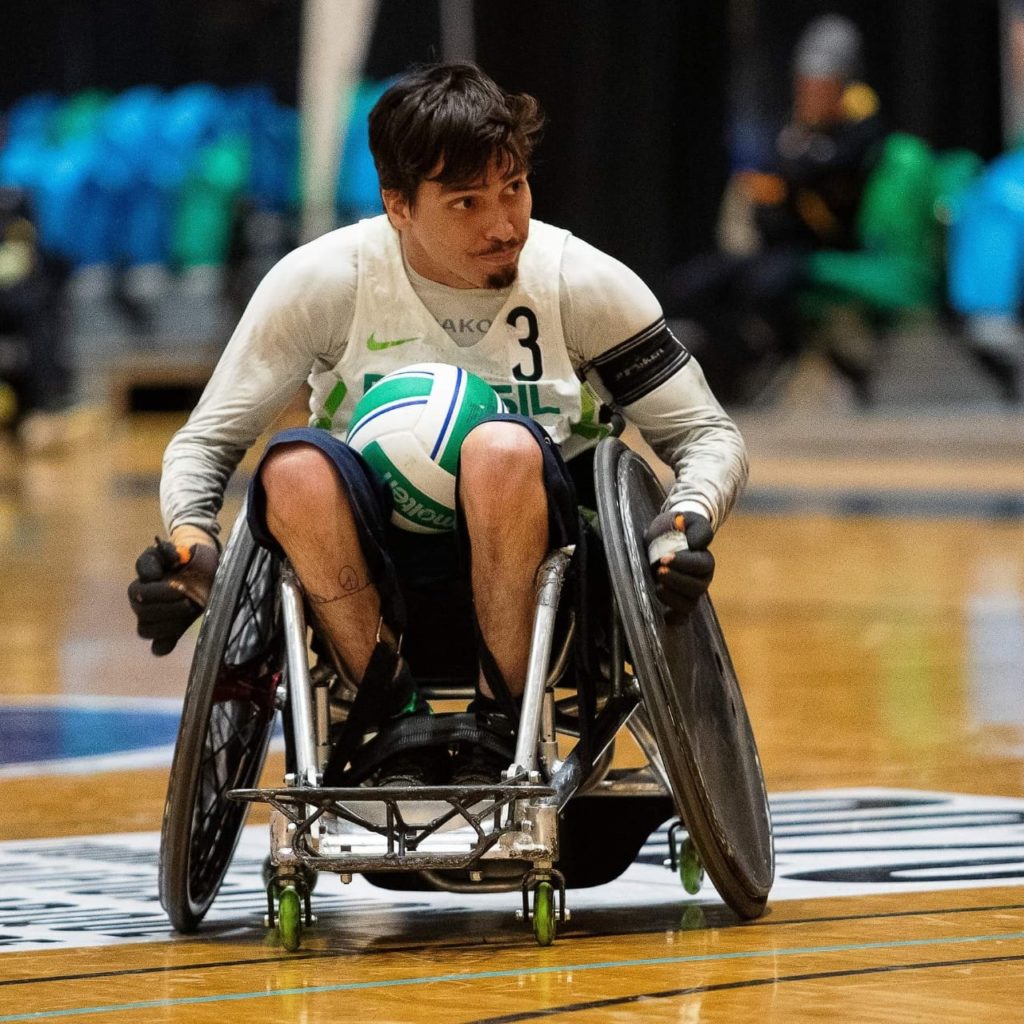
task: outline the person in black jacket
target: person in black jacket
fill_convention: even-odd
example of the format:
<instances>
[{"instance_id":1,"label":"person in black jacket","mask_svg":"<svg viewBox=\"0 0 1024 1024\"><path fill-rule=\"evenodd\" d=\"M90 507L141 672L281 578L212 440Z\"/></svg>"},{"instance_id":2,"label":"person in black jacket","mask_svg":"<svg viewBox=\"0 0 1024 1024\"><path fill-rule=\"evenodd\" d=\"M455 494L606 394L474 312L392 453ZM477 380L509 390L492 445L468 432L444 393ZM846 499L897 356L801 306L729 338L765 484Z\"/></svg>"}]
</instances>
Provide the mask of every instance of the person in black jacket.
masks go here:
<instances>
[{"instance_id":1,"label":"person in black jacket","mask_svg":"<svg viewBox=\"0 0 1024 1024\"><path fill-rule=\"evenodd\" d=\"M67 271L60 260L50 256L40 248L29 199L22 190L3 186L0 190L0 380L4 385L7 426L17 426L19 438L30 446L49 420L69 408L73 395L72 372L65 355L60 310L60 303Z\"/></svg>"},{"instance_id":2,"label":"person in black jacket","mask_svg":"<svg viewBox=\"0 0 1024 1024\"><path fill-rule=\"evenodd\" d=\"M780 365L798 350L800 331L793 300L804 279L805 255L821 248L848 250L858 247L856 221L865 184L879 154L885 133L874 92L863 81L861 32L848 20L834 14L815 19L804 31L795 50L792 119L778 134L770 161L764 169L739 171L727 186L721 234L722 249L685 264L671 275L669 306L675 315L692 319L703 328L704 339L697 349L709 380L722 400L744 401L756 397Z\"/></svg>"}]
</instances>

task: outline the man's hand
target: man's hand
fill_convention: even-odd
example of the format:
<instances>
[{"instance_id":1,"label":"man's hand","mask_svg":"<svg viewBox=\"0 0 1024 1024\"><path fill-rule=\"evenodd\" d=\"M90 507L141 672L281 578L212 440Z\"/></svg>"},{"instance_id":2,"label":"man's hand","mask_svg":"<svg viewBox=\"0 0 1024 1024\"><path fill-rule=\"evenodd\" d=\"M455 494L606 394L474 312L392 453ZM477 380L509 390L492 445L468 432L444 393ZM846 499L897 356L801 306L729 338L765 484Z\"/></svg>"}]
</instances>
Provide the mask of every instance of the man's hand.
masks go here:
<instances>
[{"instance_id":1,"label":"man's hand","mask_svg":"<svg viewBox=\"0 0 1024 1024\"><path fill-rule=\"evenodd\" d=\"M707 549L714 535L708 520L697 513L661 512L653 521L645 533L644 541L647 545L658 596L666 608L665 621L671 624L679 623L692 612L702 594L706 592L712 580L715 564L714 557Z\"/></svg>"},{"instance_id":2,"label":"man's hand","mask_svg":"<svg viewBox=\"0 0 1024 1024\"><path fill-rule=\"evenodd\" d=\"M160 656L170 653L186 629L199 617L207 602L218 562L218 551L212 544L194 543L189 547L158 539L138 557L135 568L137 577L128 588L129 601L138 621L137 628L140 637L152 640L152 654Z\"/></svg>"}]
</instances>

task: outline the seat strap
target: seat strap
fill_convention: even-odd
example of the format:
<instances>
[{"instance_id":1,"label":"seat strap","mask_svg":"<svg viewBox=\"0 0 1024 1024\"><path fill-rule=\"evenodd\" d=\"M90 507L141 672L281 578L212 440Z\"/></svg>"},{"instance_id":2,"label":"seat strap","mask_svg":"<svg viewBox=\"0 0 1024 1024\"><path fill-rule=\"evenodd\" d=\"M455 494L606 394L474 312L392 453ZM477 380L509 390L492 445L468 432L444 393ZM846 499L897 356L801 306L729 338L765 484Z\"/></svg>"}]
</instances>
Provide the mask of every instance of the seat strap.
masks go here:
<instances>
[{"instance_id":1,"label":"seat strap","mask_svg":"<svg viewBox=\"0 0 1024 1024\"><path fill-rule=\"evenodd\" d=\"M353 752L360 747L366 734L379 728L382 722L393 716L401 714L416 698L416 684L398 649L385 641L378 640L369 660L348 715L332 745L331 754L325 772L326 777L339 777Z\"/></svg>"},{"instance_id":2,"label":"seat strap","mask_svg":"<svg viewBox=\"0 0 1024 1024\"><path fill-rule=\"evenodd\" d=\"M521 701L513 697L506 681L492 653L487 645L477 622L475 622L477 641L478 656L482 673L500 710L513 722L518 722L520 713Z\"/></svg>"}]
</instances>

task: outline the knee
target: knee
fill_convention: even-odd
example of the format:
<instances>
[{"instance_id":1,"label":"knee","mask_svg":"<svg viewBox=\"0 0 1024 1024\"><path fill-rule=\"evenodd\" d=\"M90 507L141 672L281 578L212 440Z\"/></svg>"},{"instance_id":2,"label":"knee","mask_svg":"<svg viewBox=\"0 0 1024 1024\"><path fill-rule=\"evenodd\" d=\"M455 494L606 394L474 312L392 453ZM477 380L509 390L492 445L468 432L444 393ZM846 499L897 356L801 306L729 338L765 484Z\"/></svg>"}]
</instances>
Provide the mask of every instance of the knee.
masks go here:
<instances>
[{"instance_id":1,"label":"knee","mask_svg":"<svg viewBox=\"0 0 1024 1024\"><path fill-rule=\"evenodd\" d=\"M260 465L259 476L265 494L268 519L287 520L298 515L309 517L311 511L321 502L335 500L340 488L335 469L326 455L311 445L298 443L279 446L269 453Z\"/></svg>"},{"instance_id":2,"label":"knee","mask_svg":"<svg viewBox=\"0 0 1024 1024\"><path fill-rule=\"evenodd\" d=\"M524 516L533 508L546 508L542 454L536 441L529 431L513 423L496 421L482 424L471 431L463 443L460 456L459 485L460 501L472 531L474 524L503 521L504 514L510 508L518 508Z\"/></svg>"},{"instance_id":3,"label":"knee","mask_svg":"<svg viewBox=\"0 0 1024 1024\"><path fill-rule=\"evenodd\" d=\"M496 421L482 424L474 428L465 438L460 453L460 486L464 494L484 495L507 490L511 487L521 490L524 485L534 481L542 490L542 455L536 440L529 431L513 423Z\"/></svg>"}]
</instances>

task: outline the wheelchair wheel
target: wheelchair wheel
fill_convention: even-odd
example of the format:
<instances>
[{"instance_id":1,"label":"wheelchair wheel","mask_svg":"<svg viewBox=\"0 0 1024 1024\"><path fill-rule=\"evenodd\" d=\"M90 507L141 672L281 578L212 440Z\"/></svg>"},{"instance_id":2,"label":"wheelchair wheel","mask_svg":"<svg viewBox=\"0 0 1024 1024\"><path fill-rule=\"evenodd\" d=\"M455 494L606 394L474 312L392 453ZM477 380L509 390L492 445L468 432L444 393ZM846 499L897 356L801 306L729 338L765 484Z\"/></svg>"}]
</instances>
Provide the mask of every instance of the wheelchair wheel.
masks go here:
<instances>
[{"instance_id":1,"label":"wheelchair wheel","mask_svg":"<svg viewBox=\"0 0 1024 1024\"><path fill-rule=\"evenodd\" d=\"M694 613L681 625L666 625L655 594L642 534L661 507L666 494L646 461L615 438L600 443L595 462L599 520L615 598L634 668L676 804L694 848L721 897L740 917L755 918L763 911L774 876L774 853L770 816L759 757L737 678L709 597L703 597Z\"/></svg>"},{"instance_id":2,"label":"wheelchair wheel","mask_svg":"<svg viewBox=\"0 0 1024 1024\"><path fill-rule=\"evenodd\" d=\"M237 846L249 804L228 799L228 791L257 785L267 751L274 718L276 678L280 662L279 598L276 584L277 566L272 555L252 540L243 512L237 521L223 555L200 631L189 677L172 765L162 826L159 872L160 900L174 928L180 932L194 932L214 900Z\"/></svg>"}]
</instances>

